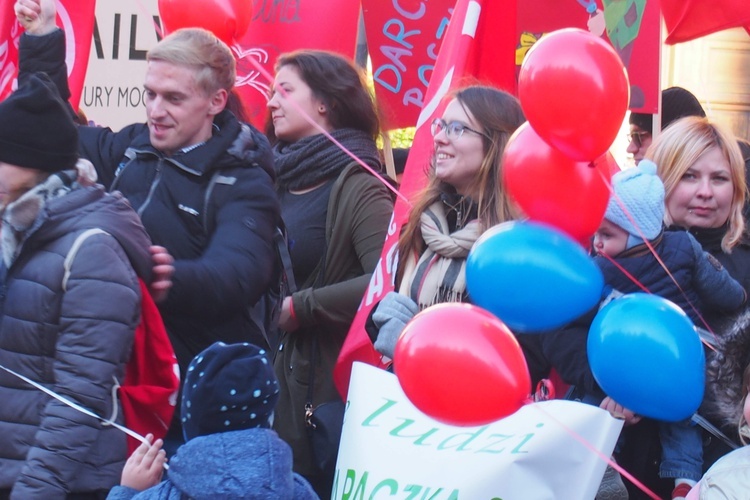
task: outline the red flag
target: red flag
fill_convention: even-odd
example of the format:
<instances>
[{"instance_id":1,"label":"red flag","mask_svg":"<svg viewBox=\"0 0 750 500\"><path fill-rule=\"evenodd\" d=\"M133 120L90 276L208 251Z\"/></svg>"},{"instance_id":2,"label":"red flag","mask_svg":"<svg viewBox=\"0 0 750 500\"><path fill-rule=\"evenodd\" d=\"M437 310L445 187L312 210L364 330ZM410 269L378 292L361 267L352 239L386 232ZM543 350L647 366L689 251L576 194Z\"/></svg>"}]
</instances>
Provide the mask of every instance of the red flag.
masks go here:
<instances>
[{"instance_id":1,"label":"red flag","mask_svg":"<svg viewBox=\"0 0 750 500\"><path fill-rule=\"evenodd\" d=\"M57 24L65 31L67 48L66 59L68 70L69 85L71 92L70 102L74 109L78 109L80 99L88 64L95 20L95 0L62 0L57 2ZM15 88L18 66L18 48L19 38L23 30L17 22L13 9L7 8L0 11L0 100L4 99Z\"/></svg>"},{"instance_id":2,"label":"red flag","mask_svg":"<svg viewBox=\"0 0 750 500\"><path fill-rule=\"evenodd\" d=\"M253 2L253 15L249 29L232 47L237 60L237 77L236 86L251 121L258 128L263 129L269 90L272 83L267 75L272 75L277 57L282 53L304 48L332 51L352 59L355 53L359 10L359 2L348 0L312 0L303 2L287 2L285 7L279 7L277 2ZM258 64L266 71L266 75L257 69Z\"/></svg>"},{"instance_id":3,"label":"red flag","mask_svg":"<svg viewBox=\"0 0 750 500\"><path fill-rule=\"evenodd\" d=\"M13 90L18 68L18 43L21 30L20 25L17 23L14 11L9 6L0 10L0 101L4 100Z\"/></svg>"},{"instance_id":4,"label":"red flag","mask_svg":"<svg viewBox=\"0 0 750 500\"><path fill-rule=\"evenodd\" d=\"M674 44L684 42L719 31L736 27L750 27L750 3L746 0L661 0L662 13L666 27L667 33L666 44Z\"/></svg>"},{"instance_id":5,"label":"red flag","mask_svg":"<svg viewBox=\"0 0 750 500\"><path fill-rule=\"evenodd\" d=\"M484 80L499 86L505 85L514 80L514 65L515 1L503 2L496 0L458 0L445 35L426 93L424 104L418 119L414 142L408 158L400 192L410 199L426 182L425 167L429 162L433 149L430 125L434 118L441 116L447 102L443 99L451 90L476 80L477 76L493 77L494 81ZM364 328L365 322L372 308L385 294L394 289L394 281L398 260L396 249L401 227L406 220L410 208L409 204L399 198L396 203L392 219L381 256L341 351L334 372L334 380L341 395L346 399L352 365L356 360L378 366L384 366L381 356L374 348ZM499 31L510 35L498 35ZM481 54L484 50L492 54ZM489 69L485 64L495 66Z\"/></svg>"}]
</instances>

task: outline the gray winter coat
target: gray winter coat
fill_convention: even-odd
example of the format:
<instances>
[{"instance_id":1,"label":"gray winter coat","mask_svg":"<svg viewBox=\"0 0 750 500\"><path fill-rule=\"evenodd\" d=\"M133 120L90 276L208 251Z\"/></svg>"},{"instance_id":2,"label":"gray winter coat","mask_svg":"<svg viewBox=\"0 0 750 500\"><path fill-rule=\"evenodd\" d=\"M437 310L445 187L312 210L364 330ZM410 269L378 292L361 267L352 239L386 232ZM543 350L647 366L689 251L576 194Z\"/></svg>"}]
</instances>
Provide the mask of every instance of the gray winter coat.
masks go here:
<instances>
[{"instance_id":1,"label":"gray winter coat","mask_svg":"<svg viewBox=\"0 0 750 500\"><path fill-rule=\"evenodd\" d=\"M113 384L122 379L140 314L140 291L137 275L147 280L150 274L149 239L138 218L122 195L106 193L101 186L76 188L63 196L47 201L31 226L21 237L17 256L8 267L0 264L0 365L27 377L101 416L108 418L113 414ZM126 437L123 433L52 398L0 368L0 490L12 488L13 499L64 498L67 493L107 489L118 483L126 455ZM65 258L79 234L90 228L99 228L109 233L90 236L80 247L70 269L66 291L62 288Z\"/></svg>"}]
</instances>

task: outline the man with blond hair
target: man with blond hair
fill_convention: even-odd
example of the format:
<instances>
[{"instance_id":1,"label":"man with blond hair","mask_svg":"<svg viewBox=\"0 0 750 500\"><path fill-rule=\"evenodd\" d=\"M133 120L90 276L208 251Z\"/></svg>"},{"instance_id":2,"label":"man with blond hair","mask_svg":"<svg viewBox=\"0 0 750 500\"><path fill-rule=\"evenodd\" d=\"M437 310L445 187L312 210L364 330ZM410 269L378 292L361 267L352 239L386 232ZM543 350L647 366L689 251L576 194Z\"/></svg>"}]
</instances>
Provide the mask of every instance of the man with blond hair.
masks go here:
<instances>
[{"instance_id":1,"label":"man with blond hair","mask_svg":"<svg viewBox=\"0 0 750 500\"><path fill-rule=\"evenodd\" d=\"M274 189L273 159L267 138L253 127L240 121L225 107L235 80L235 59L230 49L211 33L200 28L185 28L170 34L148 52L145 88L146 123L132 124L117 132L101 127L79 127L79 153L95 165L100 181L111 190L120 190L134 207L155 244L165 247L175 260L171 291L159 306L182 371L192 358L214 342L266 344L263 333L250 318L249 306L258 301L271 283L275 268L274 231L279 220L279 205ZM15 13L25 31L20 40L19 82L24 81L32 71L43 71L51 77L65 100L70 95L65 64L65 35L55 24L55 0L16 0ZM173 423L171 437L179 437L179 422Z\"/></svg>"}]
</instances>

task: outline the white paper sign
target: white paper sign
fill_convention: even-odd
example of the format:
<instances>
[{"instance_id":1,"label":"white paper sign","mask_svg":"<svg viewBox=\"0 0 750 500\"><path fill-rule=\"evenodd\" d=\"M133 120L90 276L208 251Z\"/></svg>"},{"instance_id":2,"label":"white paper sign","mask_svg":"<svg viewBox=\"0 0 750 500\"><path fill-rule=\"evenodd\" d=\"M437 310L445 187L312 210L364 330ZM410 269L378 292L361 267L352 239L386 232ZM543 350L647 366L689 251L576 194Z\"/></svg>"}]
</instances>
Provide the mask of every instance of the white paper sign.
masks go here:
<instances>
[{"instance_id":1,"label":"white paper sign","mask_svg":"<svg viewBox=\"0 0 750 500\"><path fill-rule=\"evenodd\" d=\"M96 26L80 106L86 114L88 119L98 124L117 130L132 123L142 123L146 121L143 86L147 67L145 55L158 41L155 21L158 17L157 0L138 0L134 2L124 2L120 0L96 0Z\"/></svg>"},{"instance_id":2,"label":"white paper sign","mask_svg":"<svg viewBox=\"0 0 750 500\"><path fill-rule=\"evenodd\" d=\"M364 499L481 499L494 500L593 499L607 464L593 451L576 439L574 433L607 456L611 454L623 424L599 408L571 401L556 400L524 406L513 415L485 426L461 427L443 424L423 414L410 403L393 374L361 363L354 363L332 497L343 500Z\"/></svg>"}]
</instances>

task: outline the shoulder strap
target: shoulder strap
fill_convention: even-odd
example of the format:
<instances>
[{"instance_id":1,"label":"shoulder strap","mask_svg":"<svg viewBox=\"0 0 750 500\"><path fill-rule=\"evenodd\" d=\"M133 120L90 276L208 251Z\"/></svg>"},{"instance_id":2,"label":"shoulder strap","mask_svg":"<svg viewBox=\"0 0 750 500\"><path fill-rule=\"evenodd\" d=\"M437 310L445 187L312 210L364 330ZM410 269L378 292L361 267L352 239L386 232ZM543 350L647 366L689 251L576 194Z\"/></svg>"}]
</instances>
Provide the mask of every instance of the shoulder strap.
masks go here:
<instances>
[{"instance_id":1,"label":"shoulder strap","mask_svg":"<svg viewBox=\"0 0 750 500\"><path fill-rule=\"evenodd\" d=\"M85 231L78 236L71 247L64 261L64 273L62 283L62 290L66 291L67 287L67 283L70 275L72 264L79 249L85 240L91 236L97 234L110 234L103 230L98 228L92 228Z\"/></svg>"},{"instance_id":2,"label":"shoulder strap","mask_svg":"<svg viewBox=\"0 0 750 500\"><path fill-rule=\"evenodd\" d=\"M274 234L274 242L283 267L283 271L286 277L287 285L290 294L297 291L296 281L294 277L291 259L285 235L285 230L279 227L278 227Z\"/></svg>"}]
</instances>

